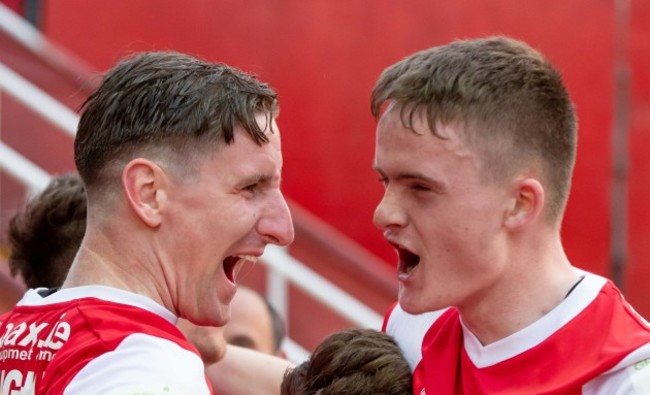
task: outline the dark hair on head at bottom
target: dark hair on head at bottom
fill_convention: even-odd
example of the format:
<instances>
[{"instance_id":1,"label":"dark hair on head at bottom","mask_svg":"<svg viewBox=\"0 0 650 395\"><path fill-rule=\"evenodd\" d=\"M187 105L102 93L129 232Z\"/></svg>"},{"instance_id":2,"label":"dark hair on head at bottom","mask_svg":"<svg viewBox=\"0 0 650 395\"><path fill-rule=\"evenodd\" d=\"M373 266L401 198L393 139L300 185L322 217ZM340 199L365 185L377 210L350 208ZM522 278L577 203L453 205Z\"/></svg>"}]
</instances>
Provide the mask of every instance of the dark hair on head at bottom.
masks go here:
<instances>
[{"instance_id":1,"label":"dark hair on head at bottom","mask_svg":"<svg viewBox=\"0 0 650 395\"><path fill-rule=\"evenodd\" d=\"M309 360L286 372L281 387L281 395L410 395L412 391L412 377L409 366L392 337L384 333L370 329L349 329L332 334L319 345Z\"/></svg>"}]
</instances>

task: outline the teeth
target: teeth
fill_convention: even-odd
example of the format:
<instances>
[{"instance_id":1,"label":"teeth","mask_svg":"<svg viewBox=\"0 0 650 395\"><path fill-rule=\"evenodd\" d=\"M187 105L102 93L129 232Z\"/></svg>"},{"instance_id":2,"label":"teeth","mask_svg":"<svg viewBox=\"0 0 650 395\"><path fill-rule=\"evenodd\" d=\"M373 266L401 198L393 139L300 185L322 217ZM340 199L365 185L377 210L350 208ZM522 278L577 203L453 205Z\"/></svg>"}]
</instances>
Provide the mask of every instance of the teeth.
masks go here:
<instances>
[{"instance_id":1,"label":"teeth","mask_svg":"<svg viewBox=\"0 0 650 395\"><path fill-rule=\"evenodd\" d=\"M258 257L250 255L236 255L236 257L256 264Z\"/></svg>"},{"instance_id":2,"label":"teeth","mask_svg":"<svg viewBox=\"0 0 650 395\"><path fill-rule=\"evenodd\" d=\"M240 260L235 266L233 269L233 281L236 281L239 273L243 267L244 265L242 264L246 261Z\"/></svg>"},{"instance_id":3,"label":"teeth","mask_svg":"<svg viewBox=\"0 0 650 395\"><path fill-rule=\"evenodd\" d=\"M234 257L238 258L238 260L233 269L233 281L237 279L238 275L244 266L246 262L250 262L253 264L257 263L258 257L251 255L235 255Z\"/></svg>"}]
</instances>

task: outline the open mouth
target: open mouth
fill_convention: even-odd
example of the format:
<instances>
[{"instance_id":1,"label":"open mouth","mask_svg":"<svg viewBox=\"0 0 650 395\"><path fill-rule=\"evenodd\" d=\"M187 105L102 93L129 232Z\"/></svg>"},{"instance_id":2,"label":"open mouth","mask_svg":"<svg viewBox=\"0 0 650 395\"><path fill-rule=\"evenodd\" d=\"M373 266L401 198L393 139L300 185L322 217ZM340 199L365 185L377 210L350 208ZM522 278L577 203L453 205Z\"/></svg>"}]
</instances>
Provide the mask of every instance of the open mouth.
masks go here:
<instances>
[{"instance_id":1,"label":"open mouth","mask_svg":"<svg viewBox=\"0 0 650 395\"><path fill-rule=\"evenodd\" d=\"M226 277L233 283L235 283L238 275L246 262L250 262L254 264L257 260L257 257L249 255L236 255L227 257L223 262L223 266Z\"/></svg>"},{"instance_id":2,"label":"open mouth","mask_svg":"<svg viewBox=\"0 0 650 395\"><path fill-rule=\"evenodd\" d=\"M412 252L408 250L401 247L396 246L396 250L398 255L398 272L408 275L416 268L420 261L420 257Z\"/></svg>"}]
</instances>

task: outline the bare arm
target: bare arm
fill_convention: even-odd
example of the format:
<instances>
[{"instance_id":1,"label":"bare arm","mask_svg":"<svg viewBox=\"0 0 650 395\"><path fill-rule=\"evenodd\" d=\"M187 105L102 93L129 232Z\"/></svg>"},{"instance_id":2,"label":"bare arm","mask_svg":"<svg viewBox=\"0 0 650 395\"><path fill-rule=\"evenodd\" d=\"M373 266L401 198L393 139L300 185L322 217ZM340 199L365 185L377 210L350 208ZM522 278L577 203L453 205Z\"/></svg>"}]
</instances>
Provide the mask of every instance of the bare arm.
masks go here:
<instances>
[{"instance_id":1,"label":"bare arm","mask_svg":"<svg viewBox=\"0 0 650 395\"><path fill-rule=\"evenodd\" d=\"M294 364L281 358L240 347L228 345L226 355L220 362L213 364L206 368L206 372L215 392L221 395L280 395L280 387L285 371Z\"/></svg>"}]
</instances>

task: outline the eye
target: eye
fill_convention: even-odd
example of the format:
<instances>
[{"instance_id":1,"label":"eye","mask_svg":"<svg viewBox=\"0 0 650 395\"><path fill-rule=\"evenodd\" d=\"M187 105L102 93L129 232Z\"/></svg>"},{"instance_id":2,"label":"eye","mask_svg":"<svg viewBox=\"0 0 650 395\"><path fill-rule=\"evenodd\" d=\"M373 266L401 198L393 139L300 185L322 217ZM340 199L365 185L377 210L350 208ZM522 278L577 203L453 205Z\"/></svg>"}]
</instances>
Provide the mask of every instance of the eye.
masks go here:
<instances>
[{"instance_id":1,"label":"eye","mask_svg":"<svg viewBox=\"0 0 650 395\"><path fill-rule=\"evenodd\" d=\"M253 193L257 189L258 185L257 183L243 187L242 190Z\"/></svg>"},{"instance_id":2,"label":"eye","mask_svg":"<svg viewBox=\"0 0 650 395\"><path fill-rule=\"evenodd\" d=\"M431 191L431 188L424 184L418 183L414 183L410 185L410 189L414 190L415 191Z\"/></svg>"}]
</instances>

